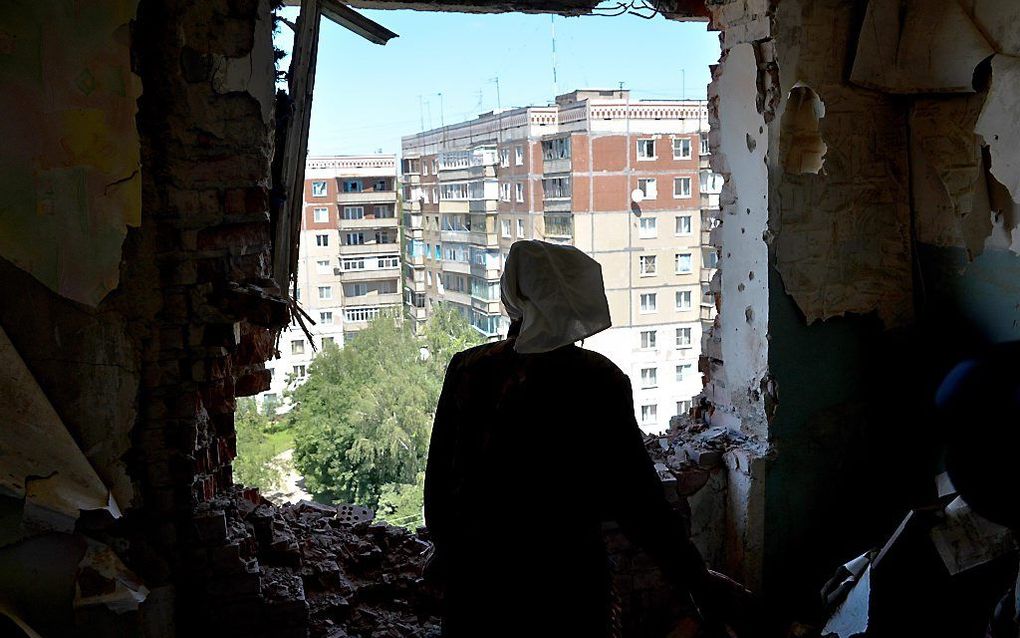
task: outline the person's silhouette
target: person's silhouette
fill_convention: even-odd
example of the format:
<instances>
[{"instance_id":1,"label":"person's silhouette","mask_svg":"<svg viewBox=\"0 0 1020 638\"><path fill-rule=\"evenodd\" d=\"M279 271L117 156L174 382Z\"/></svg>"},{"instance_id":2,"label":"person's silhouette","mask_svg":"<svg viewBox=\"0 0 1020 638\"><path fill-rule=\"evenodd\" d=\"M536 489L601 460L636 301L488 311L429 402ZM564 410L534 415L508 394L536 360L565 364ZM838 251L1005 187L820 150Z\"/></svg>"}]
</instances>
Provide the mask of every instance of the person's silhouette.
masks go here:
<instances>
[{"instance_id":1,"label":"person's silhouette","mask_svg":"<svg viewBox=\"0 0 1020 638\"><path fill-rule=\"evenodd\" d=\"M646 452L635 418L629 378L604 356L572 345L611 325L600 265L576 248L525 240L512 245L501 282L502 300L512 321L508 339L460 352L449 365L435 418L425 480L425 519L435 550L431 571L445 581L443 636L472 638L555 636L585 638L609 635L609 576L601 532L602 521L613 520L655 559L672 582L687 589L704 606L712 578L687 535L685 522L665 500L662 485Z\"/></svg>"}]
</instances>

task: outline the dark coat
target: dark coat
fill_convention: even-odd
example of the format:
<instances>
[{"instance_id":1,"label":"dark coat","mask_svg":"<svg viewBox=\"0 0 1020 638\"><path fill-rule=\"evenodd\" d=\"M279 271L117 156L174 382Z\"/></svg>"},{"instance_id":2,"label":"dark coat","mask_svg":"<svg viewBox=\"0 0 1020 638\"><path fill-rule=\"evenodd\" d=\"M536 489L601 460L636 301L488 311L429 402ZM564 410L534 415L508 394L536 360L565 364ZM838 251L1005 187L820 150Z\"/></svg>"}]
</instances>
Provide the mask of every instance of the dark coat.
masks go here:
<instances>
[{"instance_id":1,"label":"dark coat","mask_svg":"<svg viewBox=\"0 0 1020 638\"><path fill-rule=\"evenodd\" d=\"M656 558L666 574L680 586L706 574L701 557L686 536L684 521L665 500L662 485L646 452L635 420L629 379L604 356L570 345L548 353L521 355L512 350L512 339L468 350L455 356L448 369L435 419L425 481L425 519L446 584L444 636L463 638L566 636L576 638L607 636L609 578L601 531L602 521L616 520L630 538Z\"/></svg>"}]
</instances>

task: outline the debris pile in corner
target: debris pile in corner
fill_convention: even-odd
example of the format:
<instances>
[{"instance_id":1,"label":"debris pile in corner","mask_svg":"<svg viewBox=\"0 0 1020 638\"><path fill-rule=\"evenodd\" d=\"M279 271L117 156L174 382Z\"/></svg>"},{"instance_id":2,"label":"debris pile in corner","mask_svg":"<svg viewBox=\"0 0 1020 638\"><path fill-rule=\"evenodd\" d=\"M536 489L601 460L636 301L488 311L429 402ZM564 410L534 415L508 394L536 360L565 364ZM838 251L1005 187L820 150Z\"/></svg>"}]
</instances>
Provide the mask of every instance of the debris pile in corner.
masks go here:
<instances>
[{"instance_id":1,"label":"debris pile in corner","mask_svg":"<svg viewBox=\"0 0 1020 638\"><path fill-rule=\"evenodd\" d=\"M371 512L360 510L367 515L351 517L350 508L337 508L307 501L277 507L258 496L254 490L233 489L209 503L212 516L223 514L228 532L226 540L247 567L246 572L257 575L265 622L274 627L305 625L311 638L427 638L439 635L439 593L427 586L421 576L425 550L431 546L423 529L417 534L405 529L371 521Z\"/></svg>"}]
</instances>

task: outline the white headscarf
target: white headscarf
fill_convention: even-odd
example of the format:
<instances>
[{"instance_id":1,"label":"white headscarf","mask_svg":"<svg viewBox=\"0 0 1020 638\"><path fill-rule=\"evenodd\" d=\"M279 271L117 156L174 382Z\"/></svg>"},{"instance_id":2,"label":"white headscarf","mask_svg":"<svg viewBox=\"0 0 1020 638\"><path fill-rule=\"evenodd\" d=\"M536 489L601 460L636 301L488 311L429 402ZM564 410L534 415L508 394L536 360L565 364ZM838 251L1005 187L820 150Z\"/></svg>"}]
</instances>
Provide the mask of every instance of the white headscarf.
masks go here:
<instances>
[{"instance_id":1,"label":"white headscarf","mask_svg":"<svg viewBox=\"0 0 1020 638\"><path fill-rule=\"evenodd\" d=\"M586 338L611 326L611 321L600 264L575 247L552 244L536 240L514 242L510 249L501 279L501 300L511 320L523 320L514 348L518 353L536 353L547 352Z\"/></svg>"}]
</instances>

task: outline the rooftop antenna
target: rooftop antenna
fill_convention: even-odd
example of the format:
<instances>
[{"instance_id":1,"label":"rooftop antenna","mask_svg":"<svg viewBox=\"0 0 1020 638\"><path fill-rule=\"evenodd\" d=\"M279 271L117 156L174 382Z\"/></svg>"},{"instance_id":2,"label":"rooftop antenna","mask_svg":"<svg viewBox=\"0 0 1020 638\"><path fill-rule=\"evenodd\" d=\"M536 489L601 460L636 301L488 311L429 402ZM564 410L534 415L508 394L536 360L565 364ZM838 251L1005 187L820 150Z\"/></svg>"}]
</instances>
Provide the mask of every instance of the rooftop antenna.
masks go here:
<instances>
[{"instance_id":1,"label":"rooftop antenna","mask_svg":"<svg viewBox=\"0 0 1020 638\"><path fill-rule=\"evenodd\" d=\"M419 100L420 124L420 130L425 130L424 109L423 102L423 98L422 94L418 94Z\"/></svg>"},{"instance_id":2,"label":"rooftop antenna","mask_svg":"<svg viewBox=\"0 0 1020 638\"><path fill-rule=\"evenodd\" d=\"M550 14L551 24L552 61L553 91L553 97L555 98L558 94L557 61L555 27L555 14Z\"/></svg>"},{"instance_id":3,"label":"rooftop antenna","mask_svg":"<svg viewBox=\"0 0 1020 638\"><path fill-rule=\"evenodd\" d=\"M501 110L500 85L500 81L498 76L491 78L489 80L490 83L494 83L496 88L497 110Z\"/></svg>"}]
</instances>

